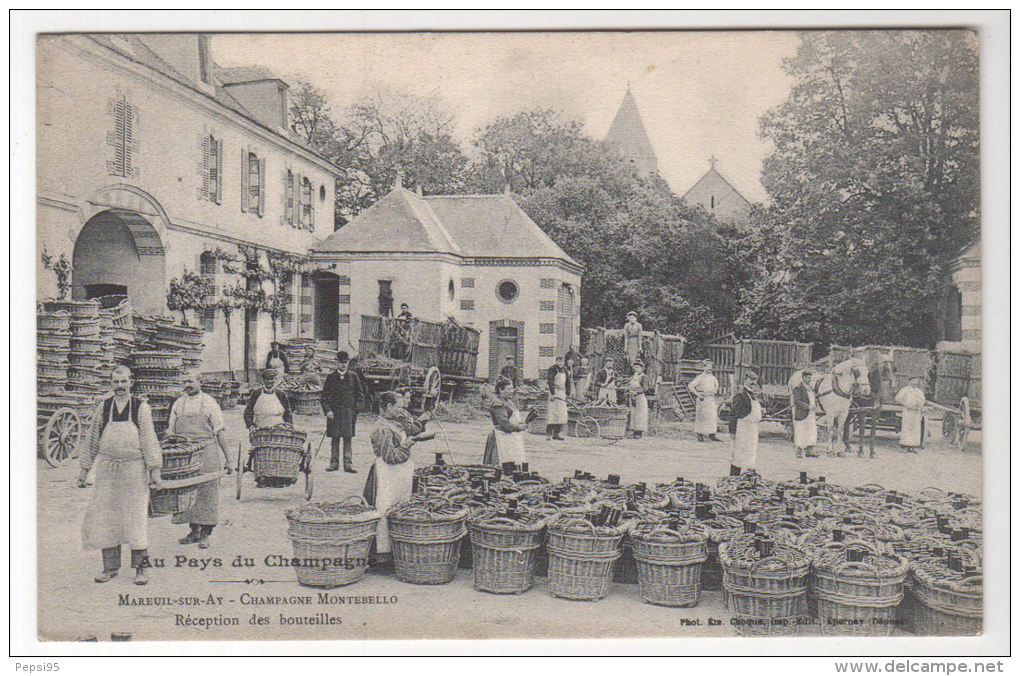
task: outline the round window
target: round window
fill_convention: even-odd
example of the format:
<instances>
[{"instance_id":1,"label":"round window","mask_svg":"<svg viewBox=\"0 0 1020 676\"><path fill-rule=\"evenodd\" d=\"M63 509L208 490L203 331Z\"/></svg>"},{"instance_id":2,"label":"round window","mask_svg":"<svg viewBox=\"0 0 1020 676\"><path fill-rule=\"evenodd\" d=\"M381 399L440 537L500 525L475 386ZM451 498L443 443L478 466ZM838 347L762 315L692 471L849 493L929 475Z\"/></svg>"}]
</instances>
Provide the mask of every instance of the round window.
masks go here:
<instances>
[{"instance_id":1,"label":"round window","mask_svg":"<svg viewBox=\"0 0 1020 676\"><path fill-rule=\"evenodd\" d=\"M451 279L448 284L448 291L449 301L453 301L455 297L455 282Z\"/></svg>"},{"instance_id":2,"label":"round window","mask_svg":"<svg viewBox=\"0 0 1020 676\"><path fill-rule=\"evenodd\" d=\"M503 280L497 286L497 295L502 302L511 303L516 300L519 294L519 289L516 283L511 280Z\"/></svg>"}]
</instances>

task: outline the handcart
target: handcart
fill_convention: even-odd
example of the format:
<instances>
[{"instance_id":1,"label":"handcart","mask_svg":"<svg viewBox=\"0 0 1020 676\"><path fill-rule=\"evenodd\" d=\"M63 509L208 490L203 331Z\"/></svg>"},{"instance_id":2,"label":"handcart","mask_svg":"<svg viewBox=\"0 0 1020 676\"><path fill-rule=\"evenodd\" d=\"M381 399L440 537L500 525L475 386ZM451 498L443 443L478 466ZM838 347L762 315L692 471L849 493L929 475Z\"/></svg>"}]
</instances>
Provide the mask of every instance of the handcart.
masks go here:
<instances>
[{"instance_id":1,"label":"handcart","mask_svg":"<svg viewBox=\"0 0 1020 676\"><path fill-rule=\"evenodd\" d=\"M291 425L285 423L269 427L256 427L250 433L250 450L245 461L242 447L239 443L236 477L236 499L240 501L242 494L243 474L249 472L254 475L256 488L280 488L290 486L297 482L299 473L305 476L304 491L305 499L310 500L313 493L313 478L311 470L312 451L306 433L294 429Z\"/></svg>"},{"instance_id":2,"label":"handcart","mask_svg":"<svg viewBox=\"0 0 1020 676\"><path fill-rule=\"evenodd\" d=\"M88 432L92 406L91 398L84 398L71 393L56 395L41 395L38 400L37 415L38 450L40 454L51 467L59 467L71 459L78 457L79 450Z\"/></svg>"},{"instance_id":3,"label":"handcart","mask_svg":"<svg viewBox=\"0 0 1020 676\"><path fill-rule=\"evenodd\" d=\"M570 424L573 430L573 437L601 439L613 444L625 437L629 413L626 408L610 406L597 406L568 396L567 401Z\"/></svg>"},{"instance_id":4,"label":"handcart","mask_svg":"<svg viewBox=\"0 0 1020 676\"><path fill-rule=\"evenodd\" d=\"M938 406L937 404L928 404L944 409L945 413L942 422L943 439L954 446L959 450L963 450L966 446L967 438L971 430L982 430L982 410L979 404L972 403L968 397L963 396L958 409Z\"/></svg>"}]
</instances>

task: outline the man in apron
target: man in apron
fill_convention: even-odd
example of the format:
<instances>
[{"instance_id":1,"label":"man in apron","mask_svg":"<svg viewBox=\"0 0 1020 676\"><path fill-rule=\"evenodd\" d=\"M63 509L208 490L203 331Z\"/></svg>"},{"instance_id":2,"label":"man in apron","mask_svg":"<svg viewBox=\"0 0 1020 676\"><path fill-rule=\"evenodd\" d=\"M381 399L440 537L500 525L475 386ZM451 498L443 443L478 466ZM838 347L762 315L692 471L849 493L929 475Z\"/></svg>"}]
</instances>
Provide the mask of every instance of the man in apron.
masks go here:
<instances>
[{"instance_id":1,"label":"man in apron","mask_svg":"<svg viewBox=\"0 0 1020 676\"><path fill-rule=\"evenodd\" d=\"M365 397L364 387L361 377L352 369L349 354L342 350L337 353L338 369L328 375L323 386L320 403L327 420L327 434L331 440L331 459L326 471L337 471L340 466L340 445L342 439L343 447L343 465L345 472L354 473L352 440L355 435L358 410L363 404Z\"/></svg>"},{"instance_id":2,"label":"man in apron","mask_svg":"<svg viewBox=\"0 0 1020 676\"><path fill-rule=\"evenodd\" d=\"M647 376L644 372L644 363L639 360L634 363L634 372L628 384L628 391L630 402L630 419L629 426L635 439L641 439L648 426Z\"/></svg>"},{"instance_id":3,"label":"man in apron","mask_svg":"<svg viewBox=\"0 0 1020 676\"><path fill-rule=\"evenodd\" d=\"M289 367L288 361L281 349L282 345L278 342L271 342L271 350L267 357L265 364L265 369L275 369L281 376L289 372Z\"/></svg>"},{"instance_id":4,"label":"man in apron","mask_svg":"<svg viewBox=\"0 0 1020 676\"><path fill-rule=\"evenodd\" d=\"M364 489L364 497L383 517L378 524L375 545L376 555L374 563L378 565L387 563L392 560L392 550L385 513L392 506L411 497L414 466L410 459L411 448L415 440L407 436L399 422L399 395L393 392L386 392L379 396L380 417L369 438L376 458Z\"/></svg>"},{"instance_id":5,"label":"man in apron","mask_svg":"<svg viewBox=\"0 0 1020 676\"><path fill-rule=\"evenodd\" d=\"M598 397L596 401L596 405L603 406L610 405L615 406L617 403L616 374L614 368L614 362L612 358L605 358L604 365L596 374L595 378L598 389Z\"/></svg>"},{"instance_id":6,"label":"man in apron","mask_svg":"<svg viewBox=\"0 0 1020 676\"><path fill-rule=\"evenodd\" d=\"M758 375L749 370L745 376L743 385L733 398L729 427L733 442L730 476L739 476L743 470L756 469L756 459L759 437L759 430L762 414L759 394Z\"/></svg>"},{"instance_id":7,"label":"man in apron","mask_svg":"<svg viewBox=\"0 0 1020 676\"><path fill-rule=\"evenodd\" d=\"M797 458L811 457L819 455L810 449L817 444L816 398L812 385L813 371L806 369L800 373L799 382L791 389L793 440Z\"/></svg>"},{"instance_id":8,"label":"man in apron","mask_svg":"<svg viewBox=\"0 0 1020 676\"><path fill-rule=\"evenodd\" d=\"M919 448L923 447L925 432L925 422L923 411L926 404L926 398L920 387L920 378L913 377L909 379L908 384L897 393L894 401L904 407L901 413L900 447L904 451L910 453L917 453Z\"/></svg>"},{"instance_id":9,"label":"man in apron","mask_svg":"<svg viewBox=\"0 0 1020 676\"><path fill-rule=\"evenodd\" d=\"M714 441L721 441L716 435L718 428L718 413L716 397L719 390L719 382L712 372L713 364L710 360L702 363L702 372L688 383L687 389L695 399L695 416L694 431L699 442L705 441L706 437Z\"/></svg>"},{"instance_id":10,"label":"man in apron","mask_svg":"<svg viewBox=\"0 0 1020 676\"><path fill-rule=\"evenodd\" d=\"M519 410L513 400L515 388L510 379L500 378L495 385L496 398L490 406L490 415L493 427L487 438L483 461L484 465L502 465L509 462L519 466L527 461L525 446L525 435L529 421ZM528 418L538 415L533 412L529 412Z\"/></svg>"},{"instance_id":11,"label":"man in apron","mask_svg":"<svg viewBox=\"0 0 1020 676\"><path fill-rule=\"evenodd\" d=\"M169 416L168 429L170 433L183 436L202 445L201 458L201 473L212 473L224 469L229 473L231 469L226 435L221 408L213 397L202 391L198 371L191 371L185 377L185 393L173 405ZM218 510L220 481L217 479L199 484L193 506L189 510L172 516L172 523L189 523L190 533L177 541L181 544L198 544L199 548L209 548L209 537L218 521Z\"/></svg>"},{"instance_id":12,"label":"man in apron","mask_svg":"<svg viewBox=\"0 0 1020 676\"><path fill-rule=\"evenodd\" d=\"M548 370L548 386L549 392L547 410L547 427L546 432L548 440L565 440L561 435L563 428L568 422L567 398L571 393L571 383L564 365L564 356L556 356L555 362Z\"/></svg>"},{"instance_id":13,"label":"man in apron","mask_svg":"<svg viewBox=\"0 0 1020 676\"><path fill-rule=\"evenodd\" d=\"M121 563L121 545L126 544L131 548L131 567L135 569L135 584L147 584L147 516L150 486L159 488L162 453L154 429L149 404L129 394L132 383L131 373L124 365L113 368L111 379L114 394L101 400L93 414L93 420L80 461L81 471L77 481L78 488L85 488L90 470L95 466L94 486L82 528L84 549L102 549L103 571L93 579L98 583L104 583L117 576Z\"/></svg>"},{"instance_id":14,"label":"man in apron","mask_svg":"<svg viewBox=\"0 0 1020 676\"><path fill-rule=\"evenodd\" d=\"M278 372L274 369L265 369L262 374L263 387L254 389L250 394L243 414L243 418L250 435L253 430L258 427L269 427L284 423L293 423L293 418L288 397L283 391L276 387ZM261 487L263 483L262 477L256 477L256 485ZM248 460L250 463L252 450L250 447Z\"/></svg>"}]
</instances>

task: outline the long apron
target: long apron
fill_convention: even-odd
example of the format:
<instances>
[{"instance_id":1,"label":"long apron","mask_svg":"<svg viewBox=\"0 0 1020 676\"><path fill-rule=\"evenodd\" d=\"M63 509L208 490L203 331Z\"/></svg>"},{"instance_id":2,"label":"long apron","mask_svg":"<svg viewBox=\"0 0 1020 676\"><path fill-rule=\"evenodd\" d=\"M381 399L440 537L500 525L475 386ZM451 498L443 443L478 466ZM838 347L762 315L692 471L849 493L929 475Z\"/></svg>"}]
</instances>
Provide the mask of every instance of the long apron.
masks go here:
<instances>
[{"instance_id":1,"label":"long apron","mask_svg":"<svg viewBox=\"0 0 1020 676\"><path fill-rule=\"evenodd\" d=\"M149 498L148 477L140 447L138 427L130 420L118 422L112 421L113 405L110 406L110 414L100 440L95 466L94 486L82 528L83 545L86 550L102 549L127 544L132 549L147 549L147 515Z\"/></svg>"},{"instance_id":2,"label":"long apron","mask_svg":"<svg viewBox=\"0 0 1020 676\"><path fill-rule=\"evenodd\" d=\"M902 424L899 443L902 446L914 448L920 448L923 444L923 439L924 417L922 411L903 408L901 415Z\"/></svg>"},{"instance_id":3,"label":"long apron","mask_svg":"<svg viewBox=\"0 0 1020 676\"><path fill-rule=\"evenodd\" d=\"M553 386L553 392L550 393L547 411L547 424L554 425L565 425L568 421L568 412L566 400L566 374L560 370L554 377Z\"/></svg>"},{"instance_id":4,"label":"long apron","mask_svg":"<svg viewBox=\"0 0 1020 676\"><path fill-rule=\"evenodd\" d=\"M180 416L176 420L173 433L184 436L202 444L201 459L201 473L211 473L219 471L223 465L217 440L207 417L200 413ZM172 522L212 526L218 524L218 511L220 480L216 479L198 485L194 504L189 510L173 515Z\"/></svg>"},{"instance_id":5,"label":"long apron","mask_svg":"<svg viewBox=\"0 0 1020 676\"><path fill-rule=\"evenodd\" d=\"M816 400L814 392L809 388L807 388L809 400L809 410L807 416L802 420L793 420L794 446L801 449L807 449L817 444Z\"/></svg>"},{"instance_id":6,"label":"long apron","mask_svg":"<svg viewBox=\"0 0 1020 676\"><path fill-rule=\"evenodd\" d=\"M695 405L695 415L694 432L697 434L707 435L716 434L718 431L718 412L715 392L709 393L705 392L699 399L696 394ZM692 384L696 390L702 391L703 389L699 381L700 375Z\"/></svg>"},{"instance_id":7,"label":"long apron","mask_svg":"<svg viewBox=\"0 0 1020 676\"><path fill-rule=\"evenodd\" d=\"M759 425L762 418L761 403L755 399L751 399L751 413L737 421L736 431L734 437L733 447L732 464L743 469L756 469L756 459L759 437Z\"/></svg>"},{"instance_id":8,"label":"long apron","mask_svg":"<svg viewBox=\"0 0 1020 676\"><path fill-rule=\"evenodd\" d=\"M392 506L411 497L414 469L411 459L396 465L387 464L382 458L377 458L374 465L375 469L376 492L375 509L383 516L378 523L376 538L376 552L381 553L387 553L392 551L386 516L386 511ZM402 442L406 439L406 435L399 427L391 425Z\"/></svg>"},{"instance_id":9,"label":"long apron","mask_svg":"<svg viewBox=\"0 0 1020 676\"><path fill-rule=\"evenodd\" d=\"M625 349L629 363L634 364L640 354L641 340L641 330L637 328L631 329L629 324L624 326L625 340Z\"/></svg>"},{"instance_id":10,"label":"long apron","mask_svg":"<svg viewBox=\"0 0 1020 676\"><path fill-rule=\"evenodd\" d=\"M505 432L493 427L499 464L512 462L518 465L527 462L525 447L525 432ZM512 424L519 426L524 422L520 412L514 407L509 419Z\"/></svg>"},{"instance_id":11,"label":"long apron","mask_svg":"<svg viewBox=\"0 0 1020 676\"><path fill-rule=\"evenodd\" d=\"M640 387L640 380L637 376L633 376L630 382L630 386L632 398L630 409L630 430L642 432L647 430L648 426L648 403L646 394L642 391L635 391L635 389Z\"/></svg>"},{"instance_id":12,"label":"long apron","mask_svg":"<svg viewBox=\"0 0 1020 676\"><path fill-rule=\"evenodd\" d=\"M269 393L263 392L259 397L255 404L253 411L254 415L253 420L256 427L274 426L285 422L283 415L285 410L275 392Z\"/></svg>"}]
</instances>

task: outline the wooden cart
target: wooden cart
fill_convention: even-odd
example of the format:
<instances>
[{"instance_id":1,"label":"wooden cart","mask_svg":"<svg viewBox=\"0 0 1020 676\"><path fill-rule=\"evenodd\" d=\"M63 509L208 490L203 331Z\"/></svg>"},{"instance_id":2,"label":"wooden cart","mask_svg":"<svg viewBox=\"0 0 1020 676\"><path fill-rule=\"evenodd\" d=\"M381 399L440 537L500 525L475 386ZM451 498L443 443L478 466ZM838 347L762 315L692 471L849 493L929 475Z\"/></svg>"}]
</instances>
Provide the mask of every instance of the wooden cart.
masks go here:
<instances>
[{"instance_id":1,"label":"wooden cart","mask_svg":"<svg viewBox=\"0 0 1020 676\"><path fill-rule=\"evenodd\" d=\"M965 448L970 431L982 429L982 413L980 405L971 402L967 396L961 398L958 410L936 404L934 406L944 411L944 416L942 422L942 429L943 439L961 451Z\"/></svg>"},{"instance_id":2,"label":"wooden cart","mask_svg":"<svg viewBox=\"0 0 1020 676\"><path fill-rule=\"evenodd\" d=\"M77 458L81 447L88 432L93 404L90 397L83 397L68 393L69 394L39 395L37 409L38 453L51 467L60 467L70 459Z\"/></svg>"},{"instance_id":3,"label":"wooden cart","mask_svg":"<svg viewBox=\"0 0 1020 676\"><path fill-rule=\"evenodd\" d=\"M304 474L304 495L306 500L311 500L314 484L311 469L312 454L310 442L302 441L301 445L292 444L288 447L278 444L262 444L257 437L258 429L252 431L250 438L251 448L245 461L242 442L238 444L237 464L235 477L236 499L240 500L242 495L243 475L250 472L254 475L256 488L281 488L290 486L298 482L298 474Z\"/></svg>"}]
</instances>

